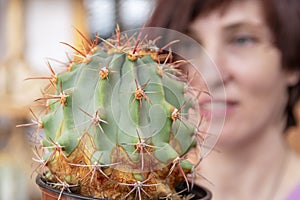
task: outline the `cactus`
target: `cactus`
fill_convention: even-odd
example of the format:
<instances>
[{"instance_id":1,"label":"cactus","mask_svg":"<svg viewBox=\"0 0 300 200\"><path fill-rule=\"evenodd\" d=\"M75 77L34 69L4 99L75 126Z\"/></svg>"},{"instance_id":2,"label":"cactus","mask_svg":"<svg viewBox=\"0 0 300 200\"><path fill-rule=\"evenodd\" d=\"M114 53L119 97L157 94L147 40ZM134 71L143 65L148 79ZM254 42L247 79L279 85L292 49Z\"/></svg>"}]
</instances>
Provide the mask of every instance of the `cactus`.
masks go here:
<instances>
[{"instance_id":1,"label":"cactus","mask_svg":"<svg viewBox=\"0 0 300 200\"><path fill-rule=\"evenodd\" d=\"M67 189L85 196L113 199L161 199L165 198L180 199L174 188L178 182L183 181L187 182L187 176L195 166L187 160L185 155L196 143L195 135L197 131L195 125L189 122L186 115L192 106L195 97L187 94L188 88L186 78L176 66L186 61L171 62L172 53L165 53L160 49L154 46L153 41L141 38L141 33L137 38L133 37L129 38L121 34L117 27L115 39L101 40L101 44L97 45L99 36L92 43L78 31L82 36L85 44L83 50L79 50L68 44L75 52L74 57L67 65L67 70L56 74L49 64L52 75L46 78L50 80L50 84L45 90L42 97L35 101L44 103L45 113L40 116L34 115L34 122L23 126L38 125L37 133L43 128L44 134L41 140L43 155L36 154L39 165L36 171L42 171L47 182L60 187L62 191Z\"/></svg>"}]
</instances>

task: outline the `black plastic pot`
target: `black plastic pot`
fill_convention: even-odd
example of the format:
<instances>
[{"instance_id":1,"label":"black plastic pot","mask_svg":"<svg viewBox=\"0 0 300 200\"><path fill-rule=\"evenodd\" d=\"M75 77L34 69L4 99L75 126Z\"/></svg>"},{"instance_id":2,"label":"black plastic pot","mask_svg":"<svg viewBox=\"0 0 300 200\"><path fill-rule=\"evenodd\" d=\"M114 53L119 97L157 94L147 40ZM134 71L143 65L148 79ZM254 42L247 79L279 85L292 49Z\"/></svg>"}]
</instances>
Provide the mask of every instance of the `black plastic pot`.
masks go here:
<instances>
[{"instance_id":1,"label":"black plastic pot","mask_svg":"<svg viewBox=\"0 0 300 200\"><path fill-rule=\"evenodd\" d=\"M36 178L36 182L37 184L40 188L42 192L42 200L57 200L61 192L61 191L54 188L48 184L43 180L41 176L38 175ZM198 186L194 186L191 192L186 192L180 193L184 195L193 194L194 194L194 197L190 200L211 200L212 196L211 192L205 188ZM61 200L107 200L107 198L101 198L103 199L96 198L86 197L64 191L61 197ZM185 189L186 187L185 182L181 182L183 183L180 183L176 189L178 190L176 191L181 191Z\"/></svg>"}]
</instances>

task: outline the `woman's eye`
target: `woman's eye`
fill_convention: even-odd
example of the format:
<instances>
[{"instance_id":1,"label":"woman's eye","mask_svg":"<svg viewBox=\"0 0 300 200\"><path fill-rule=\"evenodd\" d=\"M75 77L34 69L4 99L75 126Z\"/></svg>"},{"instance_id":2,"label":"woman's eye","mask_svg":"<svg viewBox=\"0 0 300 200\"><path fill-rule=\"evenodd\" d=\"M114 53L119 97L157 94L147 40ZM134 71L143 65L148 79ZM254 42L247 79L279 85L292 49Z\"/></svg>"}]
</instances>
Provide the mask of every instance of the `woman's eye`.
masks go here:
<instances>
[{"instance_id":1,"label":"woman's eye","mask_svg":"<svg viewBox=\"0 0 300 200\"><path fill-rule=\"evenodd\" d=\"M255 43L256 41L257 43L257 39L255 37L251 36L239 36L232 38L230 42L231 44L241 46L250 45Z\"/></svg>"}]
</instances>

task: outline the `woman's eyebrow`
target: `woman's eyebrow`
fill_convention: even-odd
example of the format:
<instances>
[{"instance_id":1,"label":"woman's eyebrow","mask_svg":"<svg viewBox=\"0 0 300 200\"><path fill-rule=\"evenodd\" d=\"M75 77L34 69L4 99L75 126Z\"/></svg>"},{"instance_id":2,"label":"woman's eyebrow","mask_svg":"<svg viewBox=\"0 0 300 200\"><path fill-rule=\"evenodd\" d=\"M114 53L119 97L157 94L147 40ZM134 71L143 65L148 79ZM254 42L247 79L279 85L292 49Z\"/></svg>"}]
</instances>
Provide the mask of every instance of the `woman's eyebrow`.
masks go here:
<instances>
[{"instance_id":1,"label":"woman's eyebrow","mask_svg":"<svg viewBox=\"0 0 300 200\"><path fill-rule=\"evenodd\" d=\"M255 30L263 28L263 25L259 23L250 22L246 21L242 21L244 22L239 22L231 23L227 25L224 25L222 28L223 30L227 32L227 31L229 32L245 28L248 29L255 29Z\"/></svg>"}]
</instances>

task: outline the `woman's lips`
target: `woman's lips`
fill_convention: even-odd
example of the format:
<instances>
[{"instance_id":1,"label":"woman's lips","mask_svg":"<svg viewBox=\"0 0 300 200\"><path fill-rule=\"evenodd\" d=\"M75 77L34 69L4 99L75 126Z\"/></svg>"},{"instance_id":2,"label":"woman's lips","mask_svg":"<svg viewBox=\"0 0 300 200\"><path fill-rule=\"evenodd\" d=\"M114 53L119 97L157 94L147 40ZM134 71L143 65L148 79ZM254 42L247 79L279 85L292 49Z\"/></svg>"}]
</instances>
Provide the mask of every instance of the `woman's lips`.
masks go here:
<instances>
[{"instance_id":1,"label":"woman's lips","mask_svg":"<svg viewBox=\"0 0 300 200\"><path fill-rule=\"evenodd\" d=\"M219 118L223 118L226 116L230 115L234 110L238 104L236 101L228 100L203 100L199 102L200 110L200 114L206 118L206 119Z\"/></svg>"}]
</instances>

